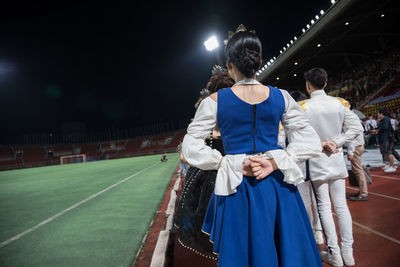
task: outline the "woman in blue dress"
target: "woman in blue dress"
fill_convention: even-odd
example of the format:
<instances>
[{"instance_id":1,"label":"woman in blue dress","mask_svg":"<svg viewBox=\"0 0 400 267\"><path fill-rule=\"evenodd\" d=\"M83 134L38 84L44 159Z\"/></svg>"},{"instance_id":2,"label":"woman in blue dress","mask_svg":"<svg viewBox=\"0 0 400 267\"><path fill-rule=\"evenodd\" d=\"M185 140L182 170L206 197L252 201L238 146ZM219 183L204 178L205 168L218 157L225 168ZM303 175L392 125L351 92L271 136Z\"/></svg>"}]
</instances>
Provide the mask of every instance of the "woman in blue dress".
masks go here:
<instances>
[{"instance_id":1,"label":"woman in blue dress","mask_svg":"<svg viewBox=\"0 0 400 267\"><path fill-rule=\"evenodd\" d=\"M241 25L233 36L229 39L226 48L228 74L235 80L236 84L230 88L222 89L202 101L192 122L188 127L182 146L182 154L191 166L207 170L218 170L214 191L211 197L203 224L202 231L208 234L213 245L213 252L218 255L218 266L226 267L264 267L268 266L303 267L322 266L310 223L296 185L305 179L297 164L321 153L321 144L318 136L310 125L301 109L286 91L269 86L264 86L255 80L255 73L261 65L261 42L255 34L248 31ZM219 127L225 151L225 156L205 144L204 140L216 125ZM280 121L288 134L289 144L285 151L279 146L277 140Z\"/></svg>"}]
</instances>

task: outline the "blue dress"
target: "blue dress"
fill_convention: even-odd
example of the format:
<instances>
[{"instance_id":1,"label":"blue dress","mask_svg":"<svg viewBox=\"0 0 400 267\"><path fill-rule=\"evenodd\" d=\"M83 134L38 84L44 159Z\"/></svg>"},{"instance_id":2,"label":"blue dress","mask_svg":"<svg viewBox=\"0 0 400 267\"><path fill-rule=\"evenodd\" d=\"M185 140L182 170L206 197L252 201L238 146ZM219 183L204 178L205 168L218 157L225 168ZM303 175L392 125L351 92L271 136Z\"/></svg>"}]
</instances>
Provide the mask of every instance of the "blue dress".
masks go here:
<instances>
[{"instance_id":1,"label":"blue dress","mask_svg":"<svg viewBox=\"0 0 400 267\"><path fill-rule=\"evenodd\" d=\"M212 194L203 224L202 231L210 235L214 253L219 255L218 266L239 267L264 267L268 266L305 267L322 266L321 261L307 214L297 187L283 181L283 175L278 169L259 182L255 177L244 176L242 182L237 188L237 193L227 196L221 196ZM218 104L217 119L226 154L252 154L282 148L277 145L279 125L280 120L285 108L284 98L280 90L270 86L270 97L258 104L251 105L238 98L230 88L218 90Z\"/></svg>"}]
</instances>

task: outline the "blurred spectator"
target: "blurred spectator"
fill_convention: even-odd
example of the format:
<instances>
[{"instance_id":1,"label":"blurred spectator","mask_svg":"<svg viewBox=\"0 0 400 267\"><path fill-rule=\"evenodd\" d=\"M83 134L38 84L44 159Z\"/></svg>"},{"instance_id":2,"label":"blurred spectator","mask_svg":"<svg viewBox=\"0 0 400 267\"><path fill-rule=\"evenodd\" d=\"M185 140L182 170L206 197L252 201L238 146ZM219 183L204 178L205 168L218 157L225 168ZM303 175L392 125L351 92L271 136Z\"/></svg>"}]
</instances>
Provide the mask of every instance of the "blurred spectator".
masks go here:
<instances>
[{"instance_id":1,"label":"blurred spectator","mask_svg":"<svg viewBox=\"0 0 400 267\"><path fill-rule=\"evenodd\" d=\"M372 145L377 145L378 143L378 137L375 135L371 135L371 132L376 129L377 129L377 123L373 116L370 116L368 120L365 123L366 137L367 135L368 140L367 145L371 146Z\"/></svg>"},{"instance_id":2,"label":"blurred spectator","mask_svg":"<svg viewBox=\"0 0 400 267\"><path fill-rule=\"evenodd\" d=\"M379 122L378 129L372 131L373 134L378 134L379 145L380 151L384 160L388 160L388 165L384 166L384 172L395 172L396 168L394 164L394 159L392 151L394 146L393 137L394 132L391 125L386 109L380 109L378 112L378 116Z\"/></svg>"},{"instance_id":3,"label":"blurred spectator","mask_svg":"<svg viewBox=\"0 0 400 267\"><path fill-rule=\"evenodd\" d=\"M367 58L360 65L337 75L331 79L328 85L328 94L354 100L354 108L359 108L368 97L372 93L400 74L400 49L396 48L388 52L377 52L372 56Z\"/></svg>"}]
</instances>

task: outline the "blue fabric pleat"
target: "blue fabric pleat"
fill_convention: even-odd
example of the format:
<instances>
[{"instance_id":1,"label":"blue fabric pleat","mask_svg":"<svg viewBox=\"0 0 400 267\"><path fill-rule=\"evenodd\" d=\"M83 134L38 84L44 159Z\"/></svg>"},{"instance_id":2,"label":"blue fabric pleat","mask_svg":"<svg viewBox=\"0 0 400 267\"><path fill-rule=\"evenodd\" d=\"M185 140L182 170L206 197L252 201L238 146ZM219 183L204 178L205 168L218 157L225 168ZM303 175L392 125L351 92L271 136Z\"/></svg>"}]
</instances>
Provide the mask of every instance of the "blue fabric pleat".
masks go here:
<instances>
[{"instance_id":1,"label":"blue fabric pleat","mask_svg":"<svg viewBox=\"0 0 400 267\"><path fill-rule=\"evenodd\" d=\"M202 230L210 235L210 239L214 244L214 252L219 255L218 266L241 267L253 267L278 266L293 267L300 266L305 267L322 266L318 251L303 202L296 187L283 182L283 176L280 171L276 171L260 182L253 177L244 177L243 181L237 189L237 193L229 196L222 196L212 195L204 221Z\"/></svg>"}]
</instances>

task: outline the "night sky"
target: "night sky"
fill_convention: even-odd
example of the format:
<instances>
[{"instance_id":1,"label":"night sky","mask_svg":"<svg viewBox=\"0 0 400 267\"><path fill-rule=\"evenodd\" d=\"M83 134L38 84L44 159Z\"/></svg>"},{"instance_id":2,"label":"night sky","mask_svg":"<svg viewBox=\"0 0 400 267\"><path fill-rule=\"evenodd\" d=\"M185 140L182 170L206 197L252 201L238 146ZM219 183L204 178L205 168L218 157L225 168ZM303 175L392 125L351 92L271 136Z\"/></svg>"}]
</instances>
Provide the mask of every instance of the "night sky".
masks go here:
<instances>
[{"instance_id":1,"label":"night sky","mask_svg":"<svg viewBox=\"0 0 400 267\"><path fill-rule=\"evenodd\" d=\"M60 131L62 123L83 122L88 132L115 127L132 127L166 121L189 120L195 113L193 105L211 74L211 68L216 62L215 54L205 50L203 42L214 33L220 41L226 38L228 30L234 30L241 22L249 29L255 29L263 44L263 60L279 54L280 48L295 36L300 36L302 28L322 9L326 10L330 5L330 1L194 1L176 2L134 1L82 2L76 3L56 1L25 4L2 5L0 13L0 121L3 135ZM223 57L223 50L221 46L218 51Z\"/></svg>"}]
</instances>

